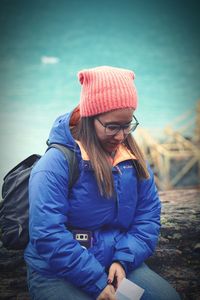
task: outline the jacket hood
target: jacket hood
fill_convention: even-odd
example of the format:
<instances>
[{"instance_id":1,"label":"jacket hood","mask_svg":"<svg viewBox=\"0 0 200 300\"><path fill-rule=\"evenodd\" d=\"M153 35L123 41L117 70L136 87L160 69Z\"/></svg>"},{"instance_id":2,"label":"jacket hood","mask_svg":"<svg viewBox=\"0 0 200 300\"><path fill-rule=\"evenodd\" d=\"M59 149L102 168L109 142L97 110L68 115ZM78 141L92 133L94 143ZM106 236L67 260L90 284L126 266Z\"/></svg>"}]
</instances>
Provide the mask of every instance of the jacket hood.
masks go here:
<instances>
[{"instance_id":1,"label":"jacket hood","mask_svg":"<svg viewBox=\"0 0 200 300\"><path fill-rule=\"evenodd\" d=\"M71 149L75 151L76 145L76 143L72 135L71 136L70 125L70 120L73 113L73 110L72 112L64 114L64 115L58 117L55 121L51 129L48 140L48 144L56 143L64 145Z\"/></svg>"}]
</instances>

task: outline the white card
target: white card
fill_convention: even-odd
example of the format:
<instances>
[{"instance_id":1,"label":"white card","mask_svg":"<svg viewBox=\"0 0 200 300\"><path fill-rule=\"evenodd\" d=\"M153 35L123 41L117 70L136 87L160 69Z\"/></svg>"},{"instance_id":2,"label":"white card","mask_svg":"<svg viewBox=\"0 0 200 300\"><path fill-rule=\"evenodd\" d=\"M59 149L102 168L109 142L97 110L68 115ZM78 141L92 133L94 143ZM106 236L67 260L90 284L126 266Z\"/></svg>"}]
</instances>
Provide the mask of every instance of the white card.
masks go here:
<instances>
[{"instance_id":1,"label":"white card","mask_svg":"<svg viewBox=\"0 0 200 300\"><path fill-rule=\"evenodd\" d=\"M124 278L120 284L116 292L116 296L117 300L139 300L144 292L144 289L140 287L131 281L125 278Z\"/></svg>"}]
</instances>

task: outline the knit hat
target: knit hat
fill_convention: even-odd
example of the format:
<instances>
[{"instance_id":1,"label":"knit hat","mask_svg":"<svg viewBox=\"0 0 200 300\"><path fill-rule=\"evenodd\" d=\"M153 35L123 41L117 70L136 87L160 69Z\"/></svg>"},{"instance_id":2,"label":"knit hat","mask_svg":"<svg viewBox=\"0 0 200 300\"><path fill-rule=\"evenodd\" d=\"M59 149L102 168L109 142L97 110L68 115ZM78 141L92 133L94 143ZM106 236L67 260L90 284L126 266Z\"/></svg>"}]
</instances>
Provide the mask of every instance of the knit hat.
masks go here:
<instances>
[{"instance_id":1,"label":"knit hat","mask_svg":"<svg viewBox=\"0 0 200 300\"><path fill-rule=\"evenodd\" d=\"M97 68L87 69L83 70L78 73L79 80L82 85L81 95L80 102L80 114L82 117L93 116L98 114L107 112L112 110L124 108L131 108L136 109L137 105L137 96L136 89L133 83L134 75L133 71L124 69L106 66L96 67Z\"/></svg>"}]
</instances>

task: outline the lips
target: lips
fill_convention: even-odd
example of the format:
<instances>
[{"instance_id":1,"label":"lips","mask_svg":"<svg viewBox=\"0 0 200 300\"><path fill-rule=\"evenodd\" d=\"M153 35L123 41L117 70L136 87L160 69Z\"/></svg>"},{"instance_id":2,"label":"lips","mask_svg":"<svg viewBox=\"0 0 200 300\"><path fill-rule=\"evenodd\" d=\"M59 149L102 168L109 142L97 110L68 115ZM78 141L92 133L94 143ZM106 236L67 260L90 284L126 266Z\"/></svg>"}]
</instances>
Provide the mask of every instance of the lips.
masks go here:
<instances>
[{"instance_id":1,"label":"lips","mask_svg":"<svg viewBox=\"0 0 200 300\"><path fill-rule=\"evenodd\" d=\"M113 152L114 151L119 147L120 143L116 143L110 142L107 141L107 142L103 144L103 148L108 152Z\"/></svg>"},{"instance_id":2,"label":"lips","mask_svg":"<svg viewBox=\"0 0 200 300\"><path fill-rule=\"evenodd\" d=\"M113 143L109 142L107 143L109 147L116 148L121 144L119 143Z\"/></svg>"},{"instance_id":3,"label":"lips","mask_svg":"<svg viewBox=\"0 0 200 300\"><path fill-rule=\"evenodd\" d=\"M119 146L119 143L113 143L109 142L107 143L113 146Z\"/></svg>"}]
</instances>

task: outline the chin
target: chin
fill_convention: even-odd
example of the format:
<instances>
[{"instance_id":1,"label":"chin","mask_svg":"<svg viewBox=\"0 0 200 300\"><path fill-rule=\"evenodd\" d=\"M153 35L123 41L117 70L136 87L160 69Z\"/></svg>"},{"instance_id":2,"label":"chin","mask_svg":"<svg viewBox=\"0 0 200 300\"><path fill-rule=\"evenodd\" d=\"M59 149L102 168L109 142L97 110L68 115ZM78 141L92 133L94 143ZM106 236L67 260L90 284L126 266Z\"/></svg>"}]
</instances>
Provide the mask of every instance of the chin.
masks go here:
<instances>
[{"instance_id":1,"label":"chin","mask_svg":"<svg viewBox=\"0 0 200 300\"><path fill-rule=\"evenodd\" d=\"M119 146L119 145L115 146L110 146L105 148L105 150L109 153L115 152Z\"/></svg>"}]
</instances>

